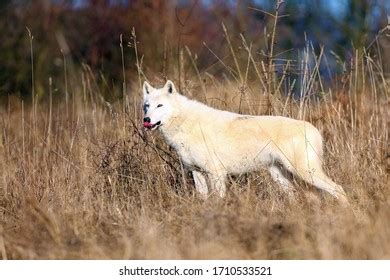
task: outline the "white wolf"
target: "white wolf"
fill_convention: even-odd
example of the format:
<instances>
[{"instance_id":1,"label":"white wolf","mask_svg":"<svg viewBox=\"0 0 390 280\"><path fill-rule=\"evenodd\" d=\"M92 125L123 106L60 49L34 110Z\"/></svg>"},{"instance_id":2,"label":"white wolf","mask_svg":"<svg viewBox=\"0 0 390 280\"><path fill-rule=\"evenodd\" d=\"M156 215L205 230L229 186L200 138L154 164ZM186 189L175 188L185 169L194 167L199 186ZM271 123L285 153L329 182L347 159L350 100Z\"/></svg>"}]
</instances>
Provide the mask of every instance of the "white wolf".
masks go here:
<instances>
[{"instance_id":1,"label":"white wolf","mask_svg":"<svg viewBox=\"0 0 390 280\"><path fill-rule=\"evenodd\" d=\"M224 197L226 189L225 182L227 174L239 174L256 170L262 167L266 167L274 180L290 193L292 189L292 185L289 179L285 176L286 172L297 176L316 187L329 193L344 203L348 203L345 193L342 187L333 182L323 171L322 166L323 143L321 133L309 122L278 116L260 116L242 115L230 112L214 109L196 101L190 100L177 92L173 83L168 80L163 88L155 89L145 81L143 86L144 100L144 127L151 130L160 129L167 143L177 151L183 163L192 170L196 189L203 197L207 197L209 193L206 176L210 183L210 190Z\"/></svg>"}]
</instances>

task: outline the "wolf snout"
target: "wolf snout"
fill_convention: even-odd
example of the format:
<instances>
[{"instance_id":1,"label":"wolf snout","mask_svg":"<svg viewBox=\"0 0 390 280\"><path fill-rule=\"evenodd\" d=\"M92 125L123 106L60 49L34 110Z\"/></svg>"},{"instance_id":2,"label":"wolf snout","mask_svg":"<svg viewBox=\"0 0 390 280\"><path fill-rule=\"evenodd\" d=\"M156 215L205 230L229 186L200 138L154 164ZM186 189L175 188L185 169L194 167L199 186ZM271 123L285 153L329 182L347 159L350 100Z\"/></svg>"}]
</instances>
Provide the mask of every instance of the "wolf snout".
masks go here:
<instances>
[{"instance_id":1,"label":"wolf snout","mask_svg":"<svg viewBox=\"0 0 390 280\"><path fill-rule=\"evenodd\" d=\"M143 124L144 128L151 129L155 128L161 125L161 121L159 121L154 124L151 123L151 119L149 117L145 117L143 120L144 123Z\"/></svg>"},{"instance_id":2,"label":"wolf snout","mask_svg":"<svg viewBox=\"0 0 390 280\"><path fill-rule=\"evenodd\" d=\"M146 128L150 128L152 127L151 120L149 117L145 117L143 120L143 126Z\"/></svg>"}]
</instances>

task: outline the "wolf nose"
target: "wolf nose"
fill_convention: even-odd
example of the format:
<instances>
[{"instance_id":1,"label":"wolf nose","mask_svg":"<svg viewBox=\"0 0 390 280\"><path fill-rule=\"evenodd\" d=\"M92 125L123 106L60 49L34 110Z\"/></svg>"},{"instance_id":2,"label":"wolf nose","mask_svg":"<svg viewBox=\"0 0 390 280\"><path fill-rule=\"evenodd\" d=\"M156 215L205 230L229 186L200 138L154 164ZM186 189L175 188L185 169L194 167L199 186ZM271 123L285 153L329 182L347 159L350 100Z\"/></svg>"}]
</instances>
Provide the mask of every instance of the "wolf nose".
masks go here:
<instances>
[{"instance_id":1,"label":"wolf nose","mask_svg":"<svg viewBox=\"0 0 390 280\"><path fill-rule=\"evenodd\" d=\"M145 124L146 121L146 123L150 123L151 121L149 117L145 117L143 120Z\"/></svg>"}]
</instances>

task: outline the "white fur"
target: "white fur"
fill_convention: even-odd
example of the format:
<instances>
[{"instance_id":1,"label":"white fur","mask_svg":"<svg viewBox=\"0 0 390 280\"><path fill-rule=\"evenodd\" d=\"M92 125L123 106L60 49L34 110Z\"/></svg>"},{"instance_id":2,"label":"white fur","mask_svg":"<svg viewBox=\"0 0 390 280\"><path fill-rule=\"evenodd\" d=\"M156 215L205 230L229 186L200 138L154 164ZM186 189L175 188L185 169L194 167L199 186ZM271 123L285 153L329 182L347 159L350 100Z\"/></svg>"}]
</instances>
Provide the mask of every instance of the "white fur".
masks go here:
<instances>
[{"instance_id":1,"label":"white fur","mask_svg":"<svg viewBox=\"0 0 390 280\"><path fill-rule=\"evenodd\" d=\"M144 104L149 105L144 116L150 118L152 124L161 123L161 125L154 127L160 130L168 144L176 150L184 164L194 170L201 169L204 173L193 171L196 189L204 197L208 196L209 190L223 197L226 191L225 182L227 174L239 174L256 170L262 167L268 168L273 179L277 182L289 193L292 189L292 184L284 174L287 171L320 189L326 191L346 204L347 199L343 188L335 183L323 172L322 165L323 141L320 133L313 125L307 122L279 116L250 116L214 109L196 101L191 100L179 94L170 80L163 88L155 89L146 82L144 84ZM210 182L210 189L207 188L206 174Z\"/></svg>"}]
</instances>

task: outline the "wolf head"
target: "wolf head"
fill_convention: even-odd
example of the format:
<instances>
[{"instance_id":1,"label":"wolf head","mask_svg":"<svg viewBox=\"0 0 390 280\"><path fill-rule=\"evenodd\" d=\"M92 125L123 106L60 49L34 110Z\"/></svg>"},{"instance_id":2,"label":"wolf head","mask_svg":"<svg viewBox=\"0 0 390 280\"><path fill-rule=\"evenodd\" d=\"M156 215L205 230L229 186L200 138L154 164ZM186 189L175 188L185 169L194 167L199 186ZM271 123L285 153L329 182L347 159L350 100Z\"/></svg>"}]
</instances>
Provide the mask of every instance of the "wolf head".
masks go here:
<instances>
[{"instance_id":1,"label":"wolf head","mask_svg":"<svg viewBox=\"0 0 390 280\"><path fill-rule=\"evenodd\" d=\"M144 127L148 129L153 130L163 125L173 116L174 108L174 99L176 94L178 94L172 81L168 80L164 86L164 87L157 89L153 88L150 84L145 81L143 85L143 94L144 98L143 103L144 116L143 123Z\"/></svg>"}]
</instances>

